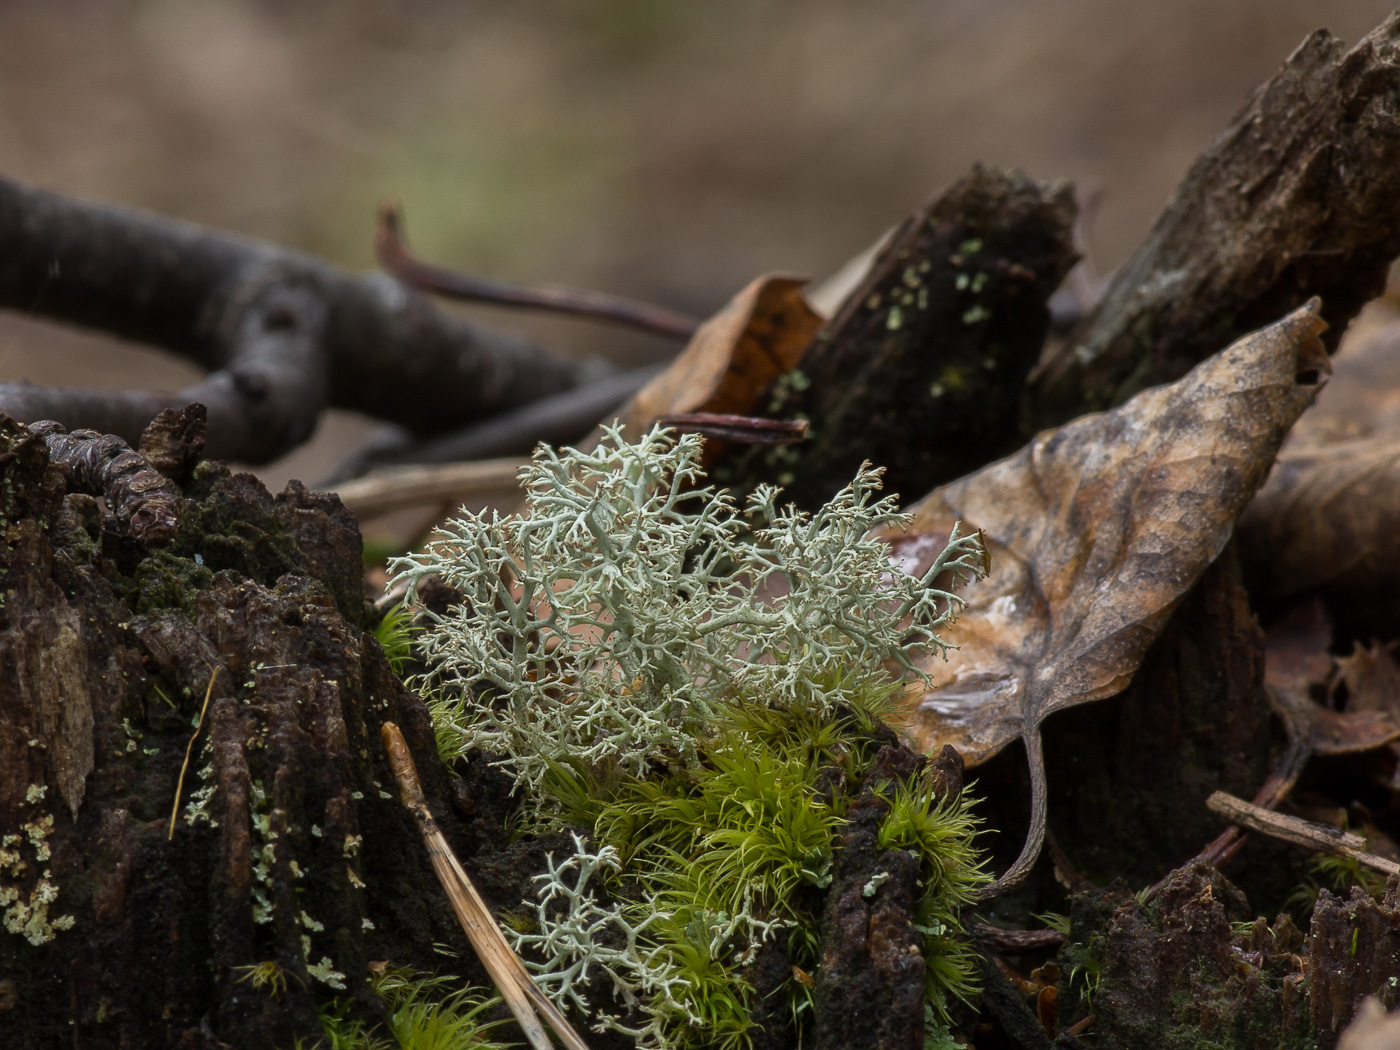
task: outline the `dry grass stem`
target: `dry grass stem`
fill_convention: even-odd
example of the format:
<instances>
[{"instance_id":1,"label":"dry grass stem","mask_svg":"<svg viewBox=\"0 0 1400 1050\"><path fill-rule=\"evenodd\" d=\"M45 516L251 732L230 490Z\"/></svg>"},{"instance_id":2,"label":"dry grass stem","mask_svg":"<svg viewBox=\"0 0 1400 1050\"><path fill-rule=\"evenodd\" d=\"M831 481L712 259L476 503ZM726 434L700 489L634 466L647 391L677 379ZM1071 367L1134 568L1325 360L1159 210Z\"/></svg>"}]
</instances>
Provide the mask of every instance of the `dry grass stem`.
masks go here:
<instances>
[{"instance_id":1,"label":"dry grass stem","mask_svg":"<svg viewBox=\"0 0 1400 1050\"><path fill-rule=\"evenodd\" d=\"M455 506L474 499L497 495L518 489L518 473L528 460L518 458L503 458L469 462L426 466L410 466L376 472L336 487L336 492L345 506L361 519L411 507L434 504Z\"/></svg>"},{"instance_id":2,"label":"dry grass stem","mask_svg":"<svg viewBox=\"0 0 1400 1050\"><path fill-rule=\"evenodd\" d=\"M421 789L412 757L398 727L390 721L382 725L381 734L391 768L398 783L403 804L415 816L436 873L472 945L535 1050L551 1050L551 1042L541 1022L542 1017L569 1050L589 1050L586 1044L556 1007L537 987L517 955L505 940L485 904L432 818Z\"/></svg>"},{"instance_id":3,"label":"dry grass stem","mask_svg":"<svg viewBox=\"0 0 1400 1050\"><path fill-rule=\"evenodd\" d=\"M188 744L178 779L168 831L168 841L173 839L179 804L185 778L192 754L194 744L204 724L214 685L221 668L216 666L210 677L198 722Z\"/></svg>"}]
</instances>

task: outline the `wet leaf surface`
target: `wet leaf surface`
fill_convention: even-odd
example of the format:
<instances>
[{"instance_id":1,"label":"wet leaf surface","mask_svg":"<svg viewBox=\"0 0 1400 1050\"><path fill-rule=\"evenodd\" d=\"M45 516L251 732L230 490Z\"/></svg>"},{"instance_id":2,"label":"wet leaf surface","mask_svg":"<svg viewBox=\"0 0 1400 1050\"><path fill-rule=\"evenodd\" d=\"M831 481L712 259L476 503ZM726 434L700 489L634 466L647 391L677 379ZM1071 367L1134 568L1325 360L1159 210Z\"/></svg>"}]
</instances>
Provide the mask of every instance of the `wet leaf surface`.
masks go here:
<instances>
[{"instance_id":1,"label":"wet leaf surface","mask_svg":"<svg viewBox=\"0 0 1400 1050\"><path fill-rule=\"evenodd\" d=\"M935 491L911 508L914 518L908 533L888 535L894 560L911 573L928 564L957 520L982 530L991 556L991 576L967 588L968 607L947 638L961 649L925 665L933 687L911 686L912 712L908 730L923 749L950 742L975 766L1019 738L1025 740L1037 794L1027 852L1014 870L1021 875L1038 852L1044 805L1038 726L1054 711L1112 696L1126 686L1178 603L1225 545L1240 513L1263 481L1288 430L1314 397L1328 362L1318 335L1322 328L1315 301L1210 358L1174 384L1144 392L1119 408L1040 434L1022 452Z\"/></svg>"}]
</instances>

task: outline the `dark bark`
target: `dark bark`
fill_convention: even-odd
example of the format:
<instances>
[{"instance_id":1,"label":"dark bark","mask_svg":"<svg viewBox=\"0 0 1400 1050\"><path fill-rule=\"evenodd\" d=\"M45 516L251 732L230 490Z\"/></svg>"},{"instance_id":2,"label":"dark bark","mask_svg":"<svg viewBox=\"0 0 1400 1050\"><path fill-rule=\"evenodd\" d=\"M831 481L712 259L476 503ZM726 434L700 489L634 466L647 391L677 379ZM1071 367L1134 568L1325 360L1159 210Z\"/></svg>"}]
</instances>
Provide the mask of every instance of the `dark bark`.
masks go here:
<instances>
[{"instance_id":1,"label":"dark bark","mask_svg":"<svg viewBox=\"0 0 1400 1050\"><path fill-rule=\"evenodd\" d=\"M1219 820L1205 808L1205 799L1217 789L1251 798L1271 771L1271 752L1280 737L1263 687L1264 639L1244 589L1234 549L1231 545L1183 600L1125 692L1105 704L1063 713L1047 721L1044 736L1049 792L1049 822L1059 844L1074 864L1096 882L1121 875L1146 886L1197 854L1220 830ZM1280 874L1285 895L1291 874L1286 868Z\"/></svg>"},{"instance_id":2,"label":"dark bark","mask_svg":"<svg viewBox=\"0 0 1400 1050\"><path fill-rule=\"evenodd\" d=\"M308 438L323 407L340 407L395 422L420 435L441 432L571 388L598 370L598 366L555 358L519 338L482 328L439 312L428 300L384 275L356 275L280 246L237 238L135 211L92 204L0 179L0 307L100 330L171 351L210 371L208 378L177 394L51 389L0 383L0 410L25 421L52 418L71 428L91 428L136 442L143 427L160 411L198 401L209 408L209 455L263 463Z\"/></svg>"},{"instance_id":3,"label":"dark bark","mask_svg":"<svg viewBox=\"0 0 1400 1050\"><path fill-rule=\"evenodd\" d=\"M1261 920L1248 927L1231 927L1254 917L1245 896L1212 867L1197 861L1170 874L1156 900L1145 905L1126 892L1096 891L1075 895L1070 941L1074 946L1061 956L1058 1025L1062 1030L1092 1012L1096 1018L1080 1046L1128 1050L1225 1046L1253 1050L1307 1050L1311 1045L1297 930L1285 916L1270 926Z\"/></svg>"},{"instance_id":4,"label":"dark bark","mask_svg":"<svg viewBox=\"0 0 1400 1050\"><path fill-rule=\"evenodd\" d=\"M797 371L780 383L769 414L812 420L811 437L802 445L741 454L728 471L736 481L777 481L801 507L819 506L850 480L864 459L886 468L885 488L912 499L1020 446L1021 390L1048 331L1047 300L1076 259L1070 237L1075 205L1068 185L1045 186L1018 172L996 172L980 167L908 218L878 255L869 273L807 350Z\"/></svg>"},{"instance_id":5,"label":"dark bark","mask_svg":"<svg viewBox=\"0 0 1400 1050\"><path fill-rule=\"evenodd\" d=\"M483 978L434 876L411 818L398 803L377 736L382 720L393 719L406 734L436 818L465 859L490 842L486 868L472 865L489 900L518 907L531 867L512 854L500 829L507 796L478 771L476 815L461 819L424 705L393 675L381 649L363 629L371 615L362 596L358 526L336 499L294 485L274 500L254 478L208 463L194 470L179 499L179 528L169 545L151 553L96 496L70 490L70 476L22 426L0 419L0 499L8 542L0 551L0 911L0 988L11 1007L0 1020L5 1048L285 1048L320 1036L316 1010L338 992L311 971L325 959L369 1017L376 1008L365 982L371 959ZM196 740L172 839L167 837L179 770L207 689L211 700ZM281 991L255 986L244 967L272 962L286 974ZM437 941L462 954L454 964L433 950Z\"/></svg>"},{"instance_id":6,"label":"dark bark","mask_svg":"<svg viewBox=\"0 0 1400 1050\"><path fill-rule=\"evenodd\" d=\"M1322 890L1314 908L1309 939L1310 973L1309 1001L1314 1035L1321 1050L1330 1050L1366 996L1377 996L1388 1012L1400 1005L1400 898L1400 881L1392 875L1383 901L1378 903L1358 887L1353 888L1348 901Z\"/></svg>"},{"instance_id":7,"label":"dark bark","mask_svg":"<svg viewBox=\"0 0 1400 1050\"><path fill-rule=\"evenodd\" d=\"M861 794L848 808L823 913L820 966L815 976L814 1044L823 1050L917 1050L922 1046L925 980L920 935L910 927L919 894L919 862L905 849L878 849L878 831L890 805L883 796L892 782L912 778L921 768L925 758L903 747L886 745L877 756Z\"/></svg>"},{"instance_id":8,"label":"dark bark","mask_svg":"<svg viewBox=\"0 0 1400 1050\"><path fill-rule=\"evenodd\" d=\"M1116 275L1104 297L1031 379L1032 427L1038 429L1123 402L1143 388L1173 380L1238 337L1288 313L1314 295L1321 296L1332 348L1359 307L1382 291L1390 263L1400 252L1400 127L1393 116L1400 108L1400 15L1394 15L1351 50L1323 29L1304 41L1275 76L1257 90L1229 126L1191 167L1145 244Z\"/></svg>"}]
</instances>

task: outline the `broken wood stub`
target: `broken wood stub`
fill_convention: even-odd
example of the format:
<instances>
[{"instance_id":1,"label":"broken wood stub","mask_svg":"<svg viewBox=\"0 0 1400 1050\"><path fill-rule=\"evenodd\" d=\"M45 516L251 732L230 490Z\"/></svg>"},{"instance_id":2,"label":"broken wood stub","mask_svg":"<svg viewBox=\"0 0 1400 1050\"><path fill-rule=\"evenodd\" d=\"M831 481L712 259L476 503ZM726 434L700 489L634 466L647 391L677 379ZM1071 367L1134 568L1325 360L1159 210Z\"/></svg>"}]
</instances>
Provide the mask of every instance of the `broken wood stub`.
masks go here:
<instances>
[{"instance_id":1,"label":"broken wood stub","mask_svg":"<svg viewBox=\"0 0 1400 1050\"><path fill-rule=\"evenodd\" d=\"M1322 297L1330 349L1363 304L1382 292L1391 261L1400 253L1400 140L1393 117L1400 105L1400 15L1394 15L1350 50L1324 29L1313 33L1254 95L1188 172L1145 243L1115 277L1103 299L1031 378L1032 429L1057 425L1083 413L1118 405L1146 387L1172 381L1236 338L1283 315L1315 295Z\"/></svg>"},{"instance_id":2,"label":"broken wood stub","mask_svg":"<svg viewBox=\"0 0 1400 1050\"><path fill-rule=\"evenodd\" d=\"M1311 1045L1303 965L1297 956L1303 937L1285 915L1271 925L1253 918L1246 897L1212 866L1195 860L1167 877L1156 900L1143 905L1124 888L1117 895L1111 890L1093 890L1076 895L1071 918L1070 951L1061 957L1060 1028L1065 1028L1092 1012L1096 1018L1084 1042L1070 1045L1111 1047L1115 1050L1160 1050L1164 1047L1218 1046L1302 1049Z\"/></svg>"},{"instance_id":3,"label":"broken wood stub","mask_svg":"<svg viewBox=\"0 0 1400 1050\"><path fill-rule=\"evenodd\" d=\"M1322 889L1314 907L1308 945L1310 965L1309 996L1313 1033L1321 1050L1330 1050L1367 995L1376 995L1388 1012L1400 1005L1400 875L1389 878L1384 899L1380 904L1358 887L1353 887L1348 900Z\"/></svg>"},{"instance_id":4,"label":"broken wood stub","mask_svg":"<svg viewBox=\"0 0 1400 1050\"><path fill-rule=\"evenodd\" d=\"M468 852L478 838L455 814L427 710L398 680L366 628L357 525L335 498L293 486L274 500L255 479L206 462L195 469L178 497L179 529L165 548L146 549L100 496L68 490L69 478L25 428L0 418L0 502L7 542L0 550L0 953L0 980L14 989L14 1007L4 1018L5 1045L273 1050L321 1037L317 1009L339 994L358 999L371 1017L381 1008L365 984L369 960L442 970L435 941L460 952L458 971L482 980L405 811L394 797L377 732L385 718L400 724L419 764L428 801L454 846ZM173 839L166 838L180 768L214 670L210 707L197 733Z\"/></svg>"},{"instance_id":5,"label":"broken wood stub","mask_svg":"<svg viewBox=\"0 0 1400 1050\"><path fill-rule=\"evenodd\" d=\"M910 926L920 894L918 860L907 850L878 848L879 829L889 809L888 795L894 782L911 780L924 769L925 757L899 744L886 744L877 755L861 793L847 808L821 924L822 948L815 988L815 1046L826 1050L918 1050L923 1044L925 977L920 935Z\"/></svg>"},{"instance_id":6,"label":"broken wood stub","mask_svg":"<svg viewBox=\"0 0 1400 1050\"><path fill-rule=\"evenodd\" d=\"M768 415L812 420L811 437L803 445L742 453L727 468L729 478L741 483L761 480L782 484L796 504L812 509L829 499L867 459L886 468L885 487L911 499L1015 449L1021 442L1018 424L1024 379L1040 352L1050 322L1046 302L1076 259L1070 240L1075 204L1068 184L1043 185L1020 173L978 168L908 218L876 258L868 275L816 337L795 371L782 376L769 395Z\"/></svg>"}]
</instances>

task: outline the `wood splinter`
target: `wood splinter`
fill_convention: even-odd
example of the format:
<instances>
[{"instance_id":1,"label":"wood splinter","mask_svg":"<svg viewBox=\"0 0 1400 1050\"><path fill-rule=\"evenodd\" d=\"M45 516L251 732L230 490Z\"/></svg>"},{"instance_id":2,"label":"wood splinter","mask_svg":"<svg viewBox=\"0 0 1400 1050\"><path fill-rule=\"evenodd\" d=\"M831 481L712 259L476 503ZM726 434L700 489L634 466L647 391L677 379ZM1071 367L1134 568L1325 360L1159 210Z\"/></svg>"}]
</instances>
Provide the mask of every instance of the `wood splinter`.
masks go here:
<instances>
[{"instance_id":1,"label":"wood splinter","mask_svg":"<svg viewBox=\"0 0 1400 1050\"><path fill-rule=\"evenodd\" d=\"M398 783L402 804L415 816L435 871L471 943L532 1046L537 1050L551 1050L552 1045L540 1018L549 1024L568 1050L589 1050L586 1044L555 1005L541 991L525 969L524 964L503 937L487 907L433 819L420 786L414 762L399 728L393 722L384 722L380 732L391 769Z\"/></svg>"},{"instance_id":2,"label":"wood splinter","mask_svg":"<svg viewBox=\"0 0 1400 1050\"><path fill-rule=\"evenodd\" d=\"M1365 851L1366 840L1361 836L1332 827L1268 810L1218 790L1207 799L1207 808L1232 822L1268 836L1334 855L1352 858L1361 865L1389 876L1400 874L1400 864Z\"/></svg>"}]
</instances>

